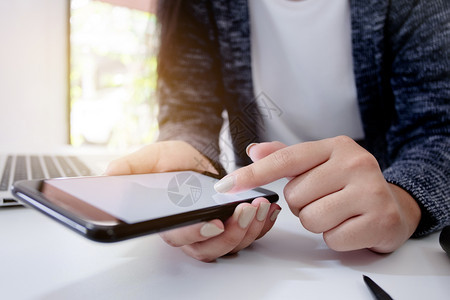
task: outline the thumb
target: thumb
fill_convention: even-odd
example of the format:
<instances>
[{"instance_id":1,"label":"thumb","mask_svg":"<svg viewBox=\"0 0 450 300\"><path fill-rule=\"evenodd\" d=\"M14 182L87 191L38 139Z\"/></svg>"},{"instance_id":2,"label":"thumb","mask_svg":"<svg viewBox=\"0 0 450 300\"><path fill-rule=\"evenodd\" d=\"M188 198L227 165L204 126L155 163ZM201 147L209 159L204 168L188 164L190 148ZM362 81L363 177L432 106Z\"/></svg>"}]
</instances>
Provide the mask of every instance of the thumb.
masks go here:
<instances>
[{"instance_id":1,"label":"thumb","mask_svg":"<svg viewBox=\"0 0 450 300\"><path fill-rule=\"evenodd\" d=\"M105 173L107 175L116 175L137 174L159 172L190 170L196 170L201 172L206 171L213 173L218 173L212 165L202 154L189 144L181 141L164 141L147 145L135 152L115 160L110 163Z\"/></svg>"},{"instance_id":2,"label":"thumb","mask_svg":"<svg viewBox=\"0 0 450 300\"><path fill-rule=\"evenodd\" d=\"M286 147L288 147L286 145L280 142L276 141L273 142L255 143L248 145L246 151L247 155L251 158L253 162L255 162L269 155L274 152Z\"/></svg>"},{"instance_id":3,"label":"thumb","mask_svg":"<svg viewBox=\"0 0 450 300\"><path fill-rule=\"evenodd\" d=\"M158 143L147 145L140 149L130 154L121 157L110 162L104 174L109 176L120 175L126 175L130 174L147 173L154 172L155 166L160 158L159 155L161 152L160 148L165 145Z\"/></svg>"}]
</instances>

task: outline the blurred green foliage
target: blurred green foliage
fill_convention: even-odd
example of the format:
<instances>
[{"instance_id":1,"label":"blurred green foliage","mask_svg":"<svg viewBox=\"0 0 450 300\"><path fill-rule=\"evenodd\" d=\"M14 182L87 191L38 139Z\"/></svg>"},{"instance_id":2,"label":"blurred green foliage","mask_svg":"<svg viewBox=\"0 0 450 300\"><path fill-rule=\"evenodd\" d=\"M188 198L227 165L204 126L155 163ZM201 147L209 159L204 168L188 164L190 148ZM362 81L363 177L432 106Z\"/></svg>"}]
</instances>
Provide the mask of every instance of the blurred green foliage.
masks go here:
<instances>
[{"instance_id":1,"label":"blurred green foliage","mask_svg":"<svg viewBox=\"0 0 450 300\"><path fill-rule=\"evenodd\" d=\"M104 145L115 149L124 149L148 143L155 140L158 130L156 119L157 107L155 96L156 82L156 51L157 47L156 18L153 14L90 0L71 0L70 43L71 58L70 73L71 143L75 145L88 144Z\"/></svg>"}]
</instances>

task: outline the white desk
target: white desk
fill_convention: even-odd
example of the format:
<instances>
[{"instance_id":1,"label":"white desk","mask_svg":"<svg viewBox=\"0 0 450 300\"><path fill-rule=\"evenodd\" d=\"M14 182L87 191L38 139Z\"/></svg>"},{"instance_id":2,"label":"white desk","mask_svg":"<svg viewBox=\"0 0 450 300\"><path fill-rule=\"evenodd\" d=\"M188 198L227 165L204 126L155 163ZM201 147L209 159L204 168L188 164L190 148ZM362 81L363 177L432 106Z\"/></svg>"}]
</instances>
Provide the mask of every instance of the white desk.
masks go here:
<instances>
[{"instance_id":1,"label":"white desk","mask_svg":"<svg viewBox=\"0 0 450 300\"><path fill-rule=\"evenodd\" d=\"M439 246L437 233L421 240L410 240L400 249L389 255L379 255L366 250L344 253L335 252L327 248L320 236L305 231L281 198L280 205L284 208L275 226L265 237L237 255L219 259L214 263L203 263L186 256L178 249L172 248L161 241L157 234L114 244L101 244L89 241L33 210L28 208L0 208L0 299L8 299L216 299L373 299L362 278L362 274L368 275L396 299L450 299L450 260ZM267 186L281 192L282 181Z\"/></svg>"}]
</instances>

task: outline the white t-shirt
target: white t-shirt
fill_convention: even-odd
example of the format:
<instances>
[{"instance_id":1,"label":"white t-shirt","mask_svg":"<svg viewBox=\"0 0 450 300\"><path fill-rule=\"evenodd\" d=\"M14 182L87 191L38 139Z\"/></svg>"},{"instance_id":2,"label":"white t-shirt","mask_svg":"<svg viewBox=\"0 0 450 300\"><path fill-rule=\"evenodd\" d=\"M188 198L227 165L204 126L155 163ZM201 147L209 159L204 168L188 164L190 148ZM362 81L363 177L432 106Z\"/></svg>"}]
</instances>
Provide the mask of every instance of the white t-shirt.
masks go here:
<instances>
[{"instance_id":1,"label":"white t-shirt","mask_svg":"<svg viewBox=\"0 0 450 300\"><path fill-rule=\"evenodd\" d=\"M355 139L363 139L364 135L358 105L353 69L350 9L348 0L249 0L251 32L251 48L253 80L256 97L265 121L265 128L262 139L268 141L276 140L289 144L310 140L315 140L344 134Z\"/></svg>"}]
</instances>

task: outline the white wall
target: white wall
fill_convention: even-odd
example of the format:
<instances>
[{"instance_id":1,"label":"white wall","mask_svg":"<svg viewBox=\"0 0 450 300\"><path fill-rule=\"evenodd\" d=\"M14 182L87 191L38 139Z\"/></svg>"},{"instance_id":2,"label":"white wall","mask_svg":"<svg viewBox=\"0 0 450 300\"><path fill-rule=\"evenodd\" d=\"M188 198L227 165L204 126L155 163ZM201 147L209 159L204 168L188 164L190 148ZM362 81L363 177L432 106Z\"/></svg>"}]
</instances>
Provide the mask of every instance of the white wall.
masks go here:
<instances>
[{"instance_id":1,"label":"white wall","mask_svg":"<svg viewBox=\"0 0 450 300\"><path fill-rule=\"evenodd\" d=\"M69 0L18 0L10 1L0 0L0 7L0 152L10 151L18 148L22 151L31 151L35 149L50 149L67 143L67 130L68 125L67 114L67 45L66 41L67 29L66 13Z\"/></svg>"}]
</instances>

